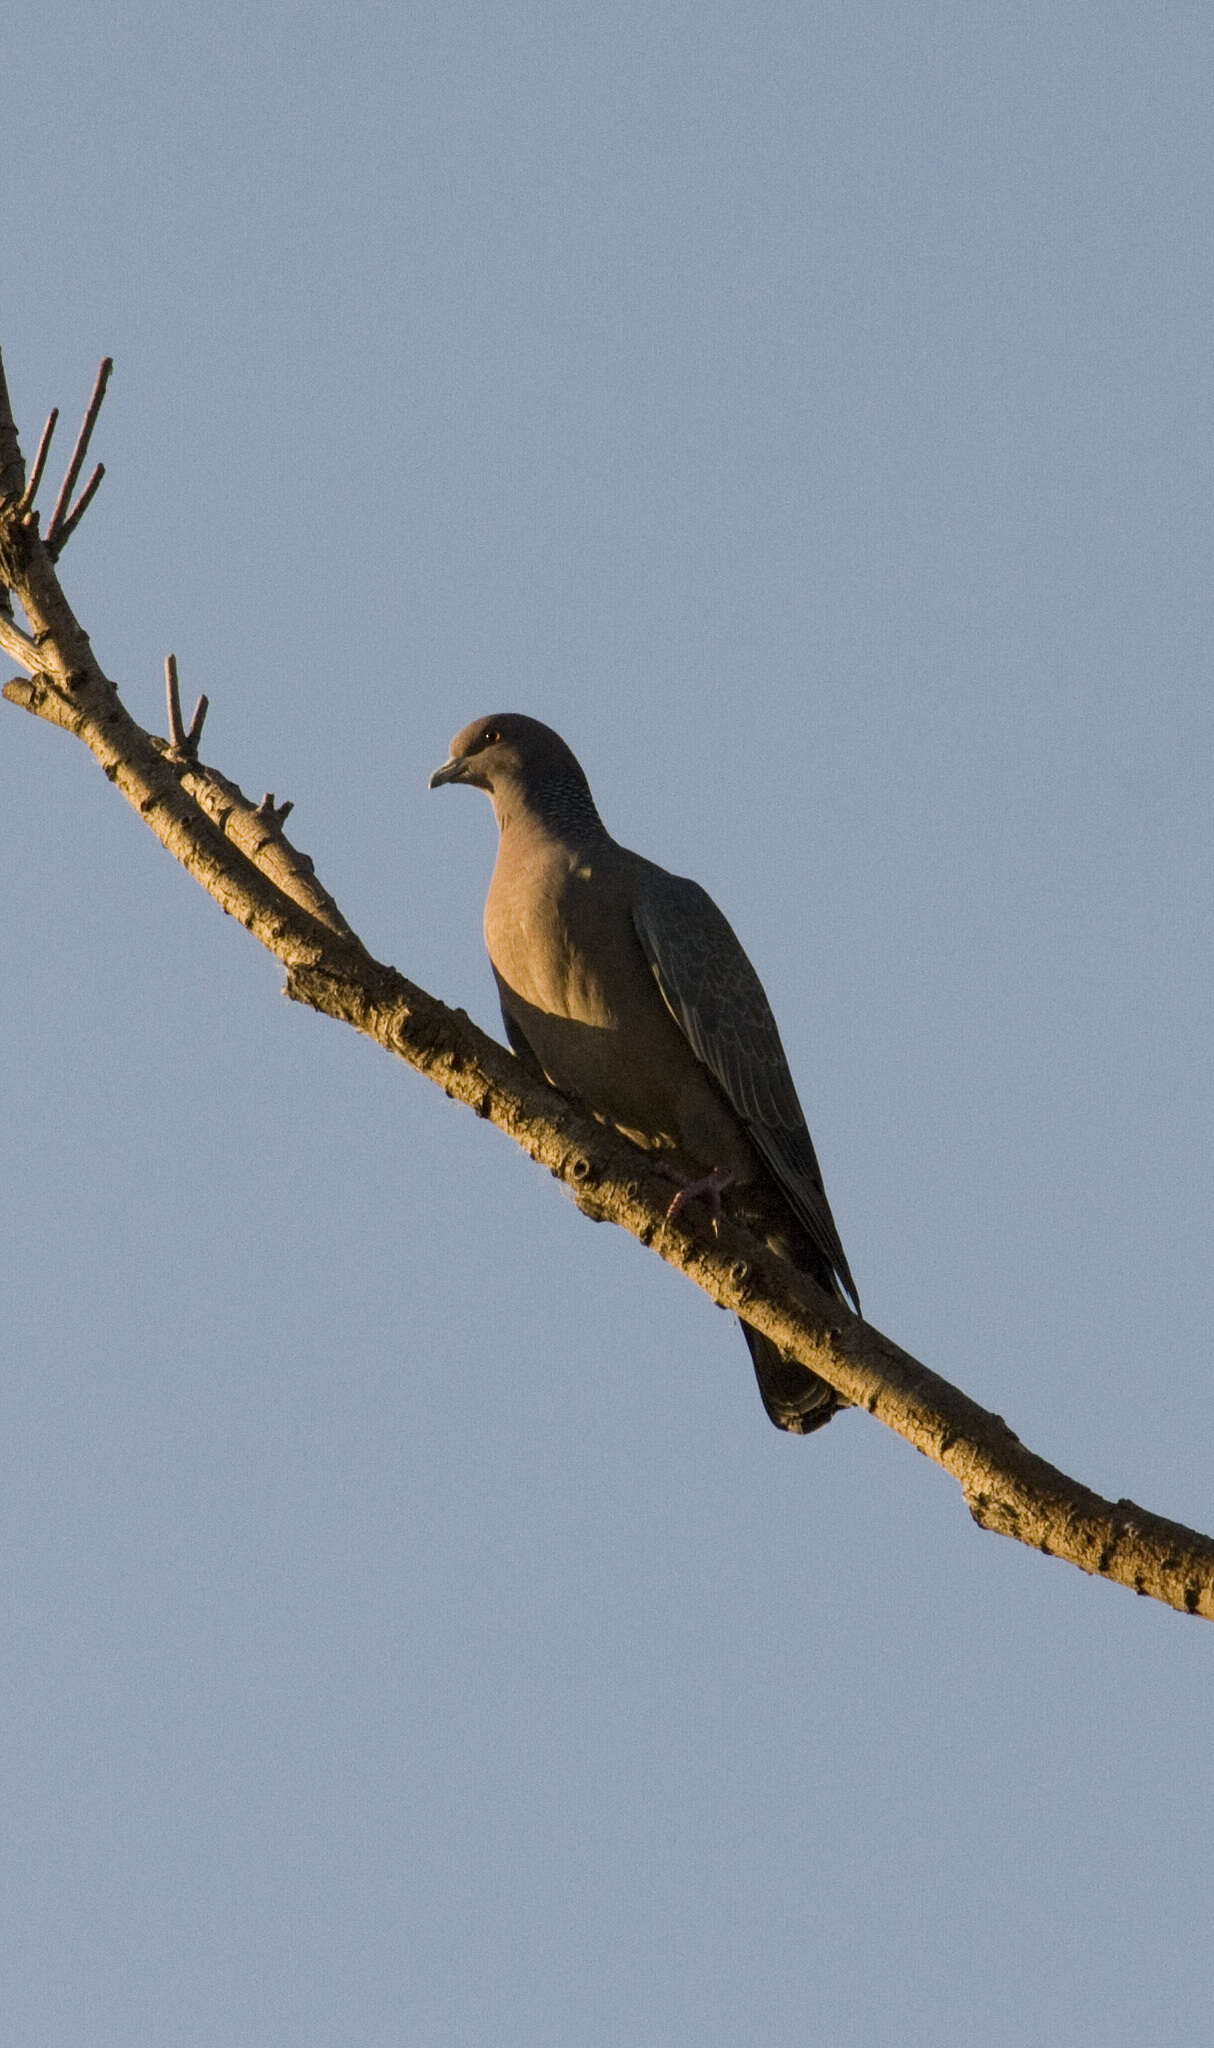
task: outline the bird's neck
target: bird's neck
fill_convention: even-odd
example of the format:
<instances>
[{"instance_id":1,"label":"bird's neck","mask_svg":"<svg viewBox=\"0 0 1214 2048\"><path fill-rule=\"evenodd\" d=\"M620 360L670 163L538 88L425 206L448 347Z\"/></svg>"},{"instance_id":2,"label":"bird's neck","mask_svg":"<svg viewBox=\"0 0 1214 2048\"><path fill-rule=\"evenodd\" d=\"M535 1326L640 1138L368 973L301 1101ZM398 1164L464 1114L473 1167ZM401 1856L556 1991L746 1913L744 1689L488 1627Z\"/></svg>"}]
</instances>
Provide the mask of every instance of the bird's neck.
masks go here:
<instances>
[{"instance_id":1,"label":"bird's neck","mask_svg":"<svg viewBox=\"0 0 1214 2048\"><path fill-rule=\"evenodd\" d=\"M541 791L525 791L517 788L494 791L494 807L502 836L515 831L538 832L575 850L601 842L608 836L586 783L572 778L565 780L549 779Z\"/></svg>"}]
</instances>

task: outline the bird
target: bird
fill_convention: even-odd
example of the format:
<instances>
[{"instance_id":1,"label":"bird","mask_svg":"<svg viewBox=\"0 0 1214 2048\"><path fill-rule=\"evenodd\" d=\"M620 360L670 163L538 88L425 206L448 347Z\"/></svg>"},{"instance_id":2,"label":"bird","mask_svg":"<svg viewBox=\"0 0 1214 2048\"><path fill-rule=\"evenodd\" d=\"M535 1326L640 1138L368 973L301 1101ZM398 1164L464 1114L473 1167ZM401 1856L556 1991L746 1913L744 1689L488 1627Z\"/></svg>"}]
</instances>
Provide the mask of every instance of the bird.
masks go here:
<instances>
[{"instance_id":1,"label":"bird","mask_svg":"<svg viewBox=\"0 0 1214 2048\"><path fill-rule=\"evenodd\" d=\"M547 725L518 712L479 717L460 729L428 786L466 785L488 793L499 828L498 851L484 911L484 934L509 1045L528 1070L645 1150L680 1184L672 1207L701 1195L746 1226L829 1294L859 1311L859 1301L773 1014L761 982L727 919L704 889L618 844L602 822L583 769L565 741ZM835 1390L742 1319L763 1405L774 1425L793 1434L809 1434L847 1404Z\"/></svg>"}]
</instances>

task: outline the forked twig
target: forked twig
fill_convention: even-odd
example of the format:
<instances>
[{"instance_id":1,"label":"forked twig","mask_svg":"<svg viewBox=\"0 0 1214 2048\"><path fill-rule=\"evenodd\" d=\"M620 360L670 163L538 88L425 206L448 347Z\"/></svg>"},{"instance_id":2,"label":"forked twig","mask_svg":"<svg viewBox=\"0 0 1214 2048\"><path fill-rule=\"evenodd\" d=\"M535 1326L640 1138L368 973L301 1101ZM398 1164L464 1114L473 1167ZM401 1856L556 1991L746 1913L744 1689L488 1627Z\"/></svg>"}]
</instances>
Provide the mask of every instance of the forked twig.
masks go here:
<instances>
[{"instance_id":1,"label":"forked twig","mask_svg":"<svg viewBox=\"0 0 1214 2048\"><path fill-rule=\"evenodd\" d=\"M199 695L189 728L185 728L182 716L176 656L170 653L165 660L166 692L170 739L170 758L183 762L196 760L199 741L209 706L209 700L205 694Z\"/></svg>"},{"instance_id":2,"label":"forked twig","mask_svg":"<svg viewBox=\"0 0 1214 2048\"><path fill-rule=\"evenodd\" d=\"M105 474L104 464L98 464L72 510L59 528L51 550L52 558L56 559L76 529L93 498Z\"/></svg>"},{"instance_id":3,"label":"forked twig","mask_svg":"<svg viewBox=\"0 0 1214 2048\"><path fill-rule=\"evenodd\" d=\"M112 358L107 357L101 362L93 390L68 468L44 536L44 543L52 559L56 559L96 491L104 472L100 464L69 514L68 510L85 458L113 366Z\"/></svg>"},{"instance_id":4,"label":"forked twig","mask_svg":"<svg viewBox=\"0 0 1214 2048\"><path fill-rule=\"evenodd\" d=\"M285 800L280 804L276 804L274 794L267 791L254 812L254 816L270 824L275 830L279 830L294 808L294 800Z\"/></svg>"}]
</instances>

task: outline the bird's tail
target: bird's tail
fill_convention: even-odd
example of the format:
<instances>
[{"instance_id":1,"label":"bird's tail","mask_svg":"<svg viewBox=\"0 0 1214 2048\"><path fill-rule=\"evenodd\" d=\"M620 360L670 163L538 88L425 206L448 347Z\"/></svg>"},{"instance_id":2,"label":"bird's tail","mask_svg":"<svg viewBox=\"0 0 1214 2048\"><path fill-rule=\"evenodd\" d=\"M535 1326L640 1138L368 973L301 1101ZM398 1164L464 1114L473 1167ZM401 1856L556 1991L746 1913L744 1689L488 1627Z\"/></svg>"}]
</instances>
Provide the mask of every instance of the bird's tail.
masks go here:
<instances>
[{"instance_id":1,"label":"bird's tail","mask_svg":"<svg viewBox=\"0 0 1214 2048\"><path fill-rule=\"evenodd\" d=\"M776 1426L791 1433L808 1434L826 1424L839 1408L848 1405L830 1385L795 1360L786 1358L772 1341L743 1321L741 1327L750 1352L761 1397L769 1417Z\"/></svg>"}]
</instances>

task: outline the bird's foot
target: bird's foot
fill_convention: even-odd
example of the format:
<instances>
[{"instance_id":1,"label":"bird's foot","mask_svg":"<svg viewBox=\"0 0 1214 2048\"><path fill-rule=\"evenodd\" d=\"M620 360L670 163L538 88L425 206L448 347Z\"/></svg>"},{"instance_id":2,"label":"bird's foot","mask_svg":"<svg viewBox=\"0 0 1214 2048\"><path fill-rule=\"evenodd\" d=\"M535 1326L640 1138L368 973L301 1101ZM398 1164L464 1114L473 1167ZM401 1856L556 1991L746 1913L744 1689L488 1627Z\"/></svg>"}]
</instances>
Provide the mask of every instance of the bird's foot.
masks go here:
<instances>
[{"instance_id":1,"label":"bird's foot","mask_svg":"<svg viewBox=\"0 0 1214 2048\"><path fill-rule=\"evenodd\" d=\"M718 1235L722 1208L721 1195L733 1182L736 1177L733 1171L723 1168L714 1168L710 1173L679 1188L666 1211L668 1221L679 1213L690 1200L703 1199L709 1204L714 1237Z\"/></svg>"}]
</instances>

